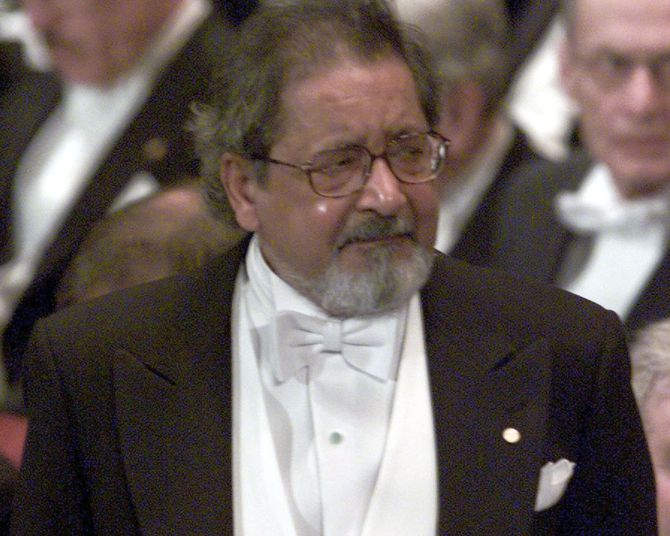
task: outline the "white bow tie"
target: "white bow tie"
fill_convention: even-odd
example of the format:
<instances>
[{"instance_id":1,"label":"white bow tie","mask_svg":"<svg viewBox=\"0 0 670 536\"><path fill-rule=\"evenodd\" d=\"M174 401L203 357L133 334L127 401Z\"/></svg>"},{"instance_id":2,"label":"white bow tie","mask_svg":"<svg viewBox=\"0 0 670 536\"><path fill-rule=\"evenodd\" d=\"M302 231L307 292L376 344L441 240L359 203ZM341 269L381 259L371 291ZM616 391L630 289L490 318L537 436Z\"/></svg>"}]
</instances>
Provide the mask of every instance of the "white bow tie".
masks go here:
<instances>
[{"instance_id":1,"label":"white bow tie","mask_svg":"<svg viewBox=\"0 0 670 536\"><path fill-rule=\"evenodd\" d=\"M562 224L573 232L582 233L591 233L606 230L615 230L638 229L654 223L670 223L670 209L667 199L661 198L605 203L594 200L584 200L578 193L570 192L560 192L555 200L555 211Z\"/></svg>"},{"instance_id":2,"label":"white bow tie","mask_svg":"<svg viewBox=\"0 0 670 536\"><path fill-rule=\"evenodd\" d=\"M273 322L263 328L276 350L267 353L271 358L273 371L278 381L284 382L302 368L309 367L320 354L341 354L347 364L354 368L384 380L396 378L399 355L396 331L399 319L393 315L372 319L348 319L344 320L316 318L292 311L283 311L278 313Z\"/></svg>"}]
</instances>

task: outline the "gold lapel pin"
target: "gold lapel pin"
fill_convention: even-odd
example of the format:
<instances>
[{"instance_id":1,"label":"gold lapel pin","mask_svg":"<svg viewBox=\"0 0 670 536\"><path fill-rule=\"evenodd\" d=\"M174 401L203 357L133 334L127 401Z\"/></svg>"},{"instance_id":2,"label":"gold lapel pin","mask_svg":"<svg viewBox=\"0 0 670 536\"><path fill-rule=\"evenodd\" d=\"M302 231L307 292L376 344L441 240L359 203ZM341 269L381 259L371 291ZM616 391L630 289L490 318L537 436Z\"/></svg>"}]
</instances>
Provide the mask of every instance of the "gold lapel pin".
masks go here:
<instances>
[{"instance_id":1,"label":"gold lapel pin","mask_svg":"<svg viewBox=\"0 0 670 536\"><path fill-rule=\"evenodd\" d=\"M521 433L517 429L510 427L503 429L502 435L503 439L510 444L514 444L518 443L521 439Z\"/></svg>"}]
</instances>

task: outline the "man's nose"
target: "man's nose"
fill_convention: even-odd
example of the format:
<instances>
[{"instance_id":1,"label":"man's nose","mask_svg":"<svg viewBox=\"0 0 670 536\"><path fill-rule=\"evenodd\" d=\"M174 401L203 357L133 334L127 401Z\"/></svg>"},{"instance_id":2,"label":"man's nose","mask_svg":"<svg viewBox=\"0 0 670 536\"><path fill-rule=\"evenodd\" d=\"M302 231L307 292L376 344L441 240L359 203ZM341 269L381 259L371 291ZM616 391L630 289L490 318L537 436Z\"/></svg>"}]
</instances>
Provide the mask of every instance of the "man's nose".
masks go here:
<instances>
[{"instance_id":1,"label":"man's nose","mask_svg":"<svg viewBox=\"0 0 670 536\"><path fill-rule=\"evenodd\" d=\"M646 114L651 113L658 109L659 105L664 97L669 98L664 94L669 91L662 87L651 67L647 65L637 65L632 71L626 87L626 96L625 101L630 111L640 114Z\"/></svg>"},{"instance_id":2,"label":"man's nose","mask_svg":"<svg viewBox=\"0 0 670 536\"><path fill-rule=\"evenodd\" d=\"M357 206L360 210L372 210L383 216L396 214L401 207L406 204L407 199L401 187L401 183L394 174L385 158L381 157L377 157L373 162L368 179L358 199Z\"/></svg>"}]
</instances>

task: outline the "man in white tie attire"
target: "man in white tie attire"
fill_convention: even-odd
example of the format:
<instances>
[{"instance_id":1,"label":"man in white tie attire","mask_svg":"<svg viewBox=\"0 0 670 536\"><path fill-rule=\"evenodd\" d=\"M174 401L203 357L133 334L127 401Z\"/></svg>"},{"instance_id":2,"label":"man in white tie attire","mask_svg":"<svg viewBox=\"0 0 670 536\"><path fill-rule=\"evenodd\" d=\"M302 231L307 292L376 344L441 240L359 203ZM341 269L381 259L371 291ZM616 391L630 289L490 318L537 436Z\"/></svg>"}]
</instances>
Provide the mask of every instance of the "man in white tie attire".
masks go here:
<instances>
[{"instance_id":1,"label":"man in white tie attire","mask_svg":"<svg viewBox=\"0 0 670 536\"><path fill-rule=\"evenodd\" d=\"M56 289L64 270L93 225L108 212L176 181L197 175L197 160L191 138L186 131L189 103L205 97L209 70L218 51L225 47L231 29L214 11L208 0L24 0L21 4L32 27L45 45L43 52L50 68L49 72L27 71L4 91L0 100L0 307L0 330L6 378L13 388L20 383L22 356L34 321L54 311ZM0 403L5 392L0 383Z\"/></svg>"},{"instance_id":2,"label":"man in white tie attire","mask_svg":"<svg viewBox=\"0 0 670 536\"><path fill-rule=\"evenodd\" d=\"M440 112L438 130L450 139L449 158L442 176L438 182L440 199L435 247L440 251L473 264L484 265L489 261L491 238L497 234L495 226L500 194L504 191L518 166L528 160L541 158L526 135L512 120L507 108L506 97L514 74L512 52L514 38L504 0L480 0L476 2L457 0L394 0L394 5L400 19L420 28L425 35L426 43L434 57L441 81Z\"/></svg>"},{"instance_id":3,"label":"man in white tie attire","mask_svg":"<svg viewBox=\"0 0 670 536\"><path fill-rule=\"evenodd\" d=\"M433 251L437 214L436 181L448 157L448 141L433 129L437 123L436 80L428 56L409 30L395 21L385 1L325 0L264 6L246 22L215 77L211 103L200 107L195 121L208 200L249 234L245 241L203 271L131 289L62 312L37 325L30 347L25 379L26 404L31 417L20 487L12 520L14 533L203 534L333 536L363 535L654 534L656 525L651 466L630 385L623 330L613 314L568 293L474 268Z\"/></svg>"},{"instance_id":4,"label":"man in white tie attire","mask_svg":"<svg viewBox=\"0 0 670 536\"><path fill-rule=\"evenodd\" d=\"M520 170L504 197L493 264L516 274L523 274L554 283L617 312L631 331L670 314L670 250L668 246L668 231L670 224L670 0L564 0L563 7L565 34L560 60L563 85L578 107L579 136L585 150L556 165L532 164Z\"/></svg>"}]
</instances>

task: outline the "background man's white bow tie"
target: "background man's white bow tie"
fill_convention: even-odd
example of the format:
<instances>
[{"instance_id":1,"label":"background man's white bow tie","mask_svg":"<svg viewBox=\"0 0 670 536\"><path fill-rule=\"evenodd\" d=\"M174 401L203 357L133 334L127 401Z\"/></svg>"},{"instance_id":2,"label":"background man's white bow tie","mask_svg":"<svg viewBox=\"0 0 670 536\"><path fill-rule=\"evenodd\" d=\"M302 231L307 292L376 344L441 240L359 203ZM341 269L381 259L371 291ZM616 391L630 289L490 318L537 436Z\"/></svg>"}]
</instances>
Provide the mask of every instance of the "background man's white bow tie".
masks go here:
<instances>
[{"instance_id":1,"label":"background man's white bow tie","mask_svg":"<svg viewBox=\"0 0 670 536\"><path fill-rule=\"evenodd\" d=\"M345 361L354 368L384 380L394 378L397 370L398 352L395 333L395 329L390 330L397 320L394 316L371 319L348 319L344 320L316 318L292 311L283 311L278 313L269 327L271 338L278 351L269 353L277 357L276 362L272 364L276 378L281 382L285 381L300 369L310 365L316 356L323 354L341 354Z\"/></svg>"},{"instance_id":2,"label":"background man's white bow tie","mask_svg":"<svg viewBox=\"0 0 670 536\"><path fill-rule=\"evenodd\" d=\"M670 223L670 208L667 198L642 199L629 201L609 202L594 199L585 200L578 193L568 192L561 192L555 199L556 214L563 225L572 231L578 233L591 233L610 229L631 230L656 222Z\"/></svg>"}]
</instances>

